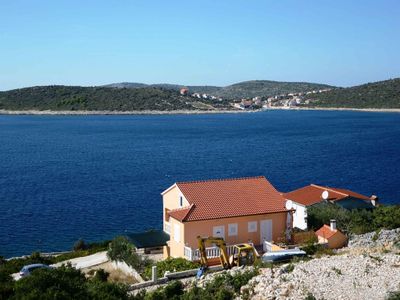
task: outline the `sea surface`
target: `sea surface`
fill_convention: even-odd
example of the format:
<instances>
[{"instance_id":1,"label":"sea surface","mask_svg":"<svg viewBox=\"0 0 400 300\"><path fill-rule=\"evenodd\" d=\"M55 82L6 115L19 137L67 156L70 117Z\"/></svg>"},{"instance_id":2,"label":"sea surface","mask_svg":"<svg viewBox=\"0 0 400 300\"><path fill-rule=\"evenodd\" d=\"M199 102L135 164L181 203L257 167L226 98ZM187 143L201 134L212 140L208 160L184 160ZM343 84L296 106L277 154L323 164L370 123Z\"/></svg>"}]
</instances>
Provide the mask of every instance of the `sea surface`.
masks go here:
<instances>
[{"instance_id":1,"label":"sea surface","mask_svg":"<svg viewBox=\"0 0 400 300\"><path fill-rule=\"evenodd\" d=\"M238 114L126 116L0 116L0 255L7 257L29 254L34 251L52 251L69 250L77 239L82 238L86 241L99 241L129 232L133 232L162 227L162 205L160 193L177 181L265 175L278 190L285 192L313 183L350 189L367 195L376 194L386 204L400 203L400 114L344 111L268 111L260 113Z\"/></svg>"}]
</instances>

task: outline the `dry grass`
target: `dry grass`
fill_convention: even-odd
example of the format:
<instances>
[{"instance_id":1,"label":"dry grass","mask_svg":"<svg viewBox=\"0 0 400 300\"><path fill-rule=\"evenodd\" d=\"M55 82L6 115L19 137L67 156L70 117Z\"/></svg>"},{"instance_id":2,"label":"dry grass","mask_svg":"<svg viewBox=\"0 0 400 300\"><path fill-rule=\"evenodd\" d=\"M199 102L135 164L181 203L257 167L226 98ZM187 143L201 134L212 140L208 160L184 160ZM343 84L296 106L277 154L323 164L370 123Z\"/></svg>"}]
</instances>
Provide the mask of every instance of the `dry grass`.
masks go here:
<instances>
[{"instance_id":1,"label":"dry grass","mask_svg":"<svg viewBox=\"0 0 400 300\"><path fill-rule=\"evenodd\" d=\"M107 262L93 267L82 269L82 270L88 277L93 275L95 270L103 269L110 274L108 278L109 283L110 282L119 283L129 284L133 284L138 282L134 277L125 273L118 269L115 269L110 262Z\"/></svg>"}]
</instances>

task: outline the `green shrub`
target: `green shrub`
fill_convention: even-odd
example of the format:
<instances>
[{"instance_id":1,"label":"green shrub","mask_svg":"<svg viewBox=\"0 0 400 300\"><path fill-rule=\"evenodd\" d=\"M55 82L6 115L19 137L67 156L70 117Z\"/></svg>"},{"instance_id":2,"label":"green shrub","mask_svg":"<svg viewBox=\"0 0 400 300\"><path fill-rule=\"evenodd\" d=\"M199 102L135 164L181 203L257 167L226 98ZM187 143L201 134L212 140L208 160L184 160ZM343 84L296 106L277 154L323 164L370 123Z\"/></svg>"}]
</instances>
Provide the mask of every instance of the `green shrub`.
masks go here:
<instances>
[{"instance_id":1,"label":"green shrub","mask_svg":"<svg viewBox=\"0 0 400 300\"><path fill-rule=\"evenodd\" d=\"M124 237L120 236L111 241L107 255L111 260L118 261L122 261L133 267L135 269L140 273L142 273L146 267L150 266L152 262L148 259L136 253L134 246Z\"/></svg>"},{"instance_id":2,"label":"green shrub","mask_svg":"<svg viewBox=\"0 0 400 300\"><path fill-rule=\"evenodd\" d=\"M78 239L80 240L76 241L73 247L73 251L76 251L85 250L87 247L83 239Z\"/></svg>"},{"instance_id":3,"label":"green shrub","mask_svg":"<svg viewBox=\"0 0 400 300\"><path fill-rule=\"evenodd\" d=\"M294 264L290 263L284 268L284 272L286 273L290 273L293 272L294 268L295 268Z\"/></svg>"},{"instance_id":4,"label":"green shrub","mask_svg":"<svg viewBox=\"0 0 400 300\"><path fill-rule=\"evenodd\" d=\"M398 292L390 292L387 298L387 300L400 300L400 291L396 291Z\"/></svg>"},{"instance_id":5,"label":"green shrub","mask_svg":"<svg viewBox=\"0 0 400 300\"><path fill-rule=\"evenodd\" d=\"M373 212L373 223L375 228L377 229L381 228L390 229L399 228L400 226L400 205L394 205L390 206L380 206L376 208Z\"/></svg>"},{"instance_id":6,"label":"green shrub","mask_svg":"<svg viewBox=\"0 0 400 300\"><path fill-rule=\"evenodd\" d=\"M96 280L102 282L107 282L107 280L110 274L103 269L100 269L95 272L95 277L94 275L93 280Z\"/></svg>"},{"instance_id":7,"label":"green shrub","mask_svg":"<svg viewBox=\"0 0 400 300\"><path fill-rule=\"evenodd\" d=\"M311 293L309 292L305 298L305 300L317 300L315 296Z\"/></svg>"},{"instance_id":8,"label":"green shrub","mask_svg":"<svg viewBox=\"0 0 400 300\"><path fill-rule=\"evenodd\" d=\"M183 258L167 258L167 259L160 261L156 263L157 269L157 273L158 277L163 277L166 271L175 272L183 271L193 269L199 268L200 264L198 263L189 261ZM151 278L152 270L152 265L148 265L145 269L144 273L142 274L144 278L150 279Z\"/></svg>"},{"instance_id":9,"label":"green shrub","mask_svg":"<svg viewBox=\"0 0 400 300\"><path fill-rule=\"evenodd\" d=\"M235 298L235 295L240 295L241 287L247 284L251 278L258 274L258 269L251 270L236 274L233 276L226 273L218 275L210 282L207 283L204 288L200 288L195 285L186 291L183 290L183 285L178 281L171 283L166 287L157 289L156 291L148 293L143 292L135 296L134 300L164 300L170 299L195 300L230 300ZM249 296L249 290L246 290L243 296L247 299Z\"/></svg>"},{"instance_id":10,"label":"green shrub","mask_svg":"<svg viewBox=\"0 0 400 300\"><path fill-rule=\"evenodd\" d=\"M314 205L308 208L307 213L307 222L310 229L318 230L324 224L329 224L330 219L336 219L338 229L345 233L361 234L382 229L392 229L400 227L400 205L380 206L371 210L363 209L346 210L337 205L329 203L319 203L321 204Z\"/></svg>"}]
</instances>

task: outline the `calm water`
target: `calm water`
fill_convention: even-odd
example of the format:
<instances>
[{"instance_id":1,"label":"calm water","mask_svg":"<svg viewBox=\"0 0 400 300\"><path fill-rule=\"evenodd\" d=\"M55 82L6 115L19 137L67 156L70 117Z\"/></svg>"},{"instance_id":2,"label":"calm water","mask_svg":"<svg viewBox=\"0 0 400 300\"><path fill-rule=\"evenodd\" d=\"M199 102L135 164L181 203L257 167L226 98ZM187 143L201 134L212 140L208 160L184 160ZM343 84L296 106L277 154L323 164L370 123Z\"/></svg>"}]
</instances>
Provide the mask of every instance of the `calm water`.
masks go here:
<instances>
[{"instance_id":1,"label":"calm water","mask_svg":"<svg viewBox=\"0 0 400 300\"><path fill-rule=\"evenodd\" d=\"M0 255L11 256L30 253L35 250L52 251L70 249L78 237L90 241L108 239L128 231L138 231L151 228L160 228L162 216L160 193L176 181L199 179L265 175L280 191L287 191L312 183L349 188L367 195L378 194L384 203L398 203L400 198L400 114L387 113L317 111L274 111L254 114L138 116L0 116Z\"/></svg>"}]
</instances>

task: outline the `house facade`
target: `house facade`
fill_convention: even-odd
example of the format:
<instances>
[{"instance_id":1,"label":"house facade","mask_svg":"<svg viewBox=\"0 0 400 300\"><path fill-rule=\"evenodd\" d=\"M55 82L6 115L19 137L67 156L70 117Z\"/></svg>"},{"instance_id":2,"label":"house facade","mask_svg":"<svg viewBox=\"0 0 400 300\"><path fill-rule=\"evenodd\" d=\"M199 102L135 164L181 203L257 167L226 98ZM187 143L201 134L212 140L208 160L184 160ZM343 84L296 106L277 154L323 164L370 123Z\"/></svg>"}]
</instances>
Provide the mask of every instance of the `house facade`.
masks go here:
<instances>
[{"instance_id":1,"label":"house facade","mask_svg":"<svg viewBox=\"0 0 400 300\"><path fill-rule=\"evenodd\" d=\"M335 220L331 220L330 226L328 225L324 225L315 233L318 239L318 243L321 244L325 244L328 248L333 249L337 249L345 246L347 242L347 237L340 231L336 228L336 222Z\"/></svg>"},{"instance_id":2,"label":"house facade","mask_svg":"<svg viewBox=\"0 0 400 300\"><path fill-rule=\"evenodd\" d=\"M333 203L347 209L367 209L374 208L377 204L377 197L375 196L368 197L364 195L345 189L333 188L312 184L311 185L283 194L286 200L290 202L289 207L295 210L293 217L293 227L295 227L303 230L307 229L307 208L318 203L325 202Z\"/></svg>"},{"instance_id":3,"label":"house facade","mask_svg":"<svg viewBox=\"0 0 400 300\"><path fill-rule=\"evenodd\" d=\"M193 260L197 247L197 236L214 236L224 238L228 246L243 243L252 243L259 246L265 241L279 241L283 239L291 228L291 216L293 211L285 208L285 200L282 196L268 181L265 177L252 177L246 178L197 181L176 183L162 193L163 203L163 230L171 236L164 250L164 257L184 257Z\"/></svg>"}]
</instances>

